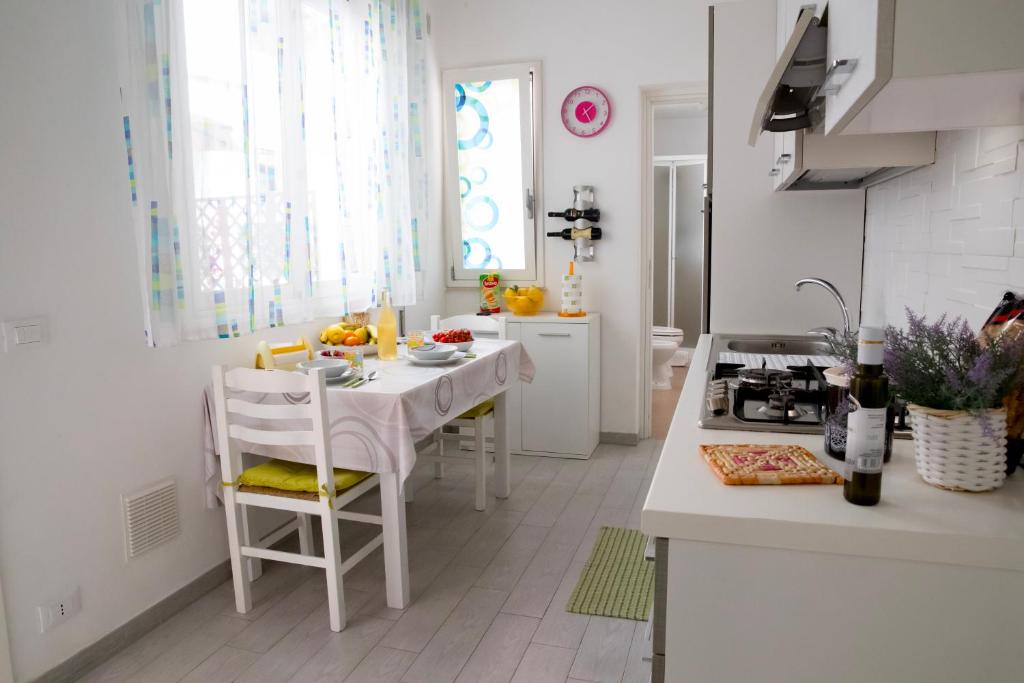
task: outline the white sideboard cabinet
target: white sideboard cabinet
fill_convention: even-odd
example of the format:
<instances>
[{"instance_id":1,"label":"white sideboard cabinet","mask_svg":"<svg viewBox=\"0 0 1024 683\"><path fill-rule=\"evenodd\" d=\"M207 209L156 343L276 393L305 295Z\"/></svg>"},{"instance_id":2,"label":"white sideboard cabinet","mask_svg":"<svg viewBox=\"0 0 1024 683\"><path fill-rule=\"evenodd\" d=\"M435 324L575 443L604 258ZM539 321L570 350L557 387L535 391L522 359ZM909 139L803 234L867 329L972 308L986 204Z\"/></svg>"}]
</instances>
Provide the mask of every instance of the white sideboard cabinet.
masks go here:
<instances>
[{"instance_id":1,"label":"white sideboard cabinet","mask_svg":"<svg viewBox=\"0 0 1024 683\"><path fill-rule=\"evenodd\" d=\"M510 448L514 453L588 459L598 444L600 431L600 316L594 312L579 318L562 318L553 313L541 313L534 316L506 316L508 338L521 341L536 366L534 382L517 384L509 393L509 430Z\"/></svg>"}]
</instances>

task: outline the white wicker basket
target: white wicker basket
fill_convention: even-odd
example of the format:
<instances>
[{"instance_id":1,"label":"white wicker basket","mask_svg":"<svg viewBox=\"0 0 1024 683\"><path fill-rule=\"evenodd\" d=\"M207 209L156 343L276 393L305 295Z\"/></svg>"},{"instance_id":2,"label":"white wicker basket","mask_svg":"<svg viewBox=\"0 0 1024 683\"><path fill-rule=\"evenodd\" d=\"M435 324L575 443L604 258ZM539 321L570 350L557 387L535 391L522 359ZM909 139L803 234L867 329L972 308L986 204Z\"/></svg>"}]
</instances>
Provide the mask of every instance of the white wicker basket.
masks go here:
<instances>
[{"instance_id":1,"label":"white wicker basket","mask_svg":"<svg viewBox=\"0 0 1024 683\"><path fill-rule=\"evenodd\" d=\"M918 473L928 483L948 490L977 492L993 490L1001 486L1006 478L1006 409L987 410L983 418L988 424L988 434L981 418L963 411L939 410L910 404L915 451L915 460Z\"/></svg>"}]
</instances>

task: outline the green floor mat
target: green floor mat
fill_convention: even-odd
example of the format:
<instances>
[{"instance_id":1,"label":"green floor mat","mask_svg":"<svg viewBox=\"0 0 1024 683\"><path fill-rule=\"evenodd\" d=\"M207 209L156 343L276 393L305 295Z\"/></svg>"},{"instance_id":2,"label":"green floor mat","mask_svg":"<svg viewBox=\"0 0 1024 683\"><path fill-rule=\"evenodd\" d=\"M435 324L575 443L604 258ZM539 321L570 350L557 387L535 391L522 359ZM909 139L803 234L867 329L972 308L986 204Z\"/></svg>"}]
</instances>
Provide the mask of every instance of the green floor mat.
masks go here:
<instances>
[{"instance_id":1,"label":"green floor mat","mask_svg":"<svg viewBox=\"0 0 1024 683\"><path fill-rule=\"evenodd\" d=\"M643 621L647 619L653 600L654 576L654 563L644 559L644 553L647 537L638 530L602 526L589 559L566 607L567 611L582 614L623 618Z\"/></svg>"}]
</instances>

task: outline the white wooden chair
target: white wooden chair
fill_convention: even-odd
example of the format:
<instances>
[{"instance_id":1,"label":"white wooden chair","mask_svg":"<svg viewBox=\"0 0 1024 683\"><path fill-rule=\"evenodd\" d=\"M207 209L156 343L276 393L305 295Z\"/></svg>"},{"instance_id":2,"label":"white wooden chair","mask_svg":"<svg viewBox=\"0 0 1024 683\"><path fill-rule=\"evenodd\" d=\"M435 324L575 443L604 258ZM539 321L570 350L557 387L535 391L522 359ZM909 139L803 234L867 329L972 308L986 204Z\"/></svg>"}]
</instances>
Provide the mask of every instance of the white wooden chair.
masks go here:
<instances>
[{"instance_id":1,"label":"white wooden chair","mask_svg":"<svg viewBox=\"0 0 1024 683\"><path fill-rule=\"evenodd\" d=\"M379 475L334 469L327 430L326 385L322 371L316 370L307 374L215 366L213 372L218 444L220 449L229 547L237 612L245 613L253 609L251 592L252 570L246 558L289 562L322 568L326 571L330 629L341 632L346 621L342 576L384 542L383 532L343 561L340 554L338 518L384 526L383 516L342 511L343 507L380 484ZM244 484L240 442L272 446L309 447L315 460L315 479L320 491L304 493ZM243 520L247 506L287 510L297 514L296 519L259 542L250 542ZM234 392L255 392L261 394L310 394L307 403L268 404L248 401ZM273 550L269 547L295 529L299 531L300 553ZM324 557L314 555L310 515L320 516L323 536ZM336 489L335 476L359 481L343 490ZM308 421L309 429L295 429L295 421Z\"/></svg>"},{"instance_id":2,"label":"white wooden chair","mask_svg":"<svg viewBox=\"0 0 1024 683\"><path fill-rule=\"evenodd\" d=\"M475 509L481 511L486 508L487 494L486 482L487 478L488 449L493 452L494 438L487 435L487 423L493 422L494 400L487 400L465 412L447 423L444 427L455 428L451 431L437 430L432 441L417 456L418 460L434 463L436 479L444 477L444 463L456 460L470 460L474 462L475 476ZM488 336L499 339L506 339L506 321L504 317L468 315L458 315L443 319L438 315L431 315L431 333L444 329L468 328L475 336ZM465 452L461 448L472 439L473 449Z\"/></svg>"}]
</instances>

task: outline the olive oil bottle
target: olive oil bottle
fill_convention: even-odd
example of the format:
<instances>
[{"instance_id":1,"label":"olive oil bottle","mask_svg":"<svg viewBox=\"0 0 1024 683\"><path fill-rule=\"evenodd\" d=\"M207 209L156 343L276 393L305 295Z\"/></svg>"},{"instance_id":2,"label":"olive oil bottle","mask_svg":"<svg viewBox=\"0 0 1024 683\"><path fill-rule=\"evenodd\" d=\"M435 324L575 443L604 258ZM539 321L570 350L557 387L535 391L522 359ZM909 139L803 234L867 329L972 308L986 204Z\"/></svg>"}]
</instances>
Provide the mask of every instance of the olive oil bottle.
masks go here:
<instances>
[{"instance_id":1,"label":"olive oil bottle","mask_svg":"<svg viewBox=\"0 0 1024 683\"><path fill-rule=\"evenodd\" d=\"M849 415L846 452L845 456L846 466L844 488L844 498L853 504L869 506L877 504L880 499L883 461L885 449L887 414L889 399L888 377L883 373L884 332L881 328L862 326L859 331L857 369L850 382L850 400L854 409Z\"/></svg>"}]
</instances>

